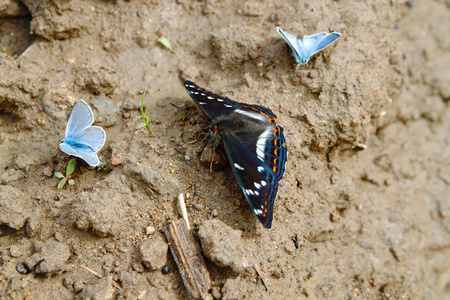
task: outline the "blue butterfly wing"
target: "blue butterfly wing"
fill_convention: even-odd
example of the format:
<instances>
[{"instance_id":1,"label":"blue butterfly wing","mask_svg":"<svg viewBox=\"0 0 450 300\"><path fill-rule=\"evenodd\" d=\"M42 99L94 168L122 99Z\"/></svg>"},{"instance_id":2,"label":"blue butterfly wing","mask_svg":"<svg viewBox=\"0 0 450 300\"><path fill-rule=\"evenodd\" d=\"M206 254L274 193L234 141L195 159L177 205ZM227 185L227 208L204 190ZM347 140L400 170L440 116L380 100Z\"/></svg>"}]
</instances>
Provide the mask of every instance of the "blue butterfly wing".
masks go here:
<instances>
[{"instance_id":1,"label":"blue butterfly wing","mask_svg":"<svg viewBox=\"0 0 450 300\"><path fill-rule=\"evenodd\" d=\"M94 120L94 116L91 109L84 100L79 100L73 109L69 118L68 124L67 124L65 137L61 142L59 146L61 150L67 154L81 158L92 166L96 166L100 163L96 153L103 147L106 139L106 134L102 127L95 126L91 126Z\"/></svg>"},{"instance_id":2,"label":"blue butterfly wing","mask_svg":"<svg viewBox=\"0 0 450 300\"><path fill-rule=\"evenodd\" d=\"M92 111L85 101L81 99L77 103L73 109L69 118L65 133L65 138L70 137L76 134L92 124L94 121L94 116Z\"/></svg>"},{"instance_id":3,"label":"blue butterfly wing","mask_svg":"<svg viewBox=\"0 0 450 300\"><path fill-rule=\"evenodd\" d=\"M299 46L301 56L306 63L309 59L315 52L317 45L327 34L325 31L324 33L320 33L312 35L305 35L301 41L299 38L299 45L300 45L301 42L301 46Z\"/></svg>"},{"instance_id":4,"label":"blue butterfly wing","mask_svg":"<svg viewBox=\"0 0 450 300\"><path fill-rule=\"evenodd\" d=\"M305 53L307 51L309 55L308 57L310 57L315 54L322 50L330 45L342 36L342 34L337 32L327 33L323 32L325 33L321 33L309 36L305 36L303 39L303 44L305 49Z\"/></svg>"},{"instance_id":5,"label":"blue butterfly wing","mask_svg":"<svg viewBox=\"0 0 450 300\"><path fill-rule=\"evenodd\" d=\"M82 146L83 144L82 148L86 148L93 152L98 152L103 146L105 142L106 138L106 134L102 127L95 126L90 126L79 132L71 139Z\"/></svg>"},{"instance_id":6,"label":"blue butterfly wing","mask_svg":"<svg viewBox=\"0 0 450 300\"><path fill-rule=\"evenodd\" d=\"M66 138L61 142L59 146L61 150L67 154L81 158L85 161L92 166L96 166L100 163L98 157L96 153L102 148L105 142L106 138L106 134L104 130L100 127L96 126L89 126L76 134L76 135L70 138Z\"/></svg>"},{"instance_id":7,"label":"blue butterfly wing","mask_svg":"<svg viewBox=\"0 0 450 300\"><path fill-rule=\"evenodd\" d=\"M298 40L296 36L289 34L279 27L277 27L277 31L291 48L293 52L293 54L298 64L302 64L301 61L302 61L301 50L303 48L301 40Z\"/></svg>"},{"instance_id":8,"label":"blue butterfly wing","mask_svg":"<svg viewBox=\"0 0 450 300\"><path fill-rule=\"evenodd\" d=\"M230 99L210 92L198 86L194 83L190 81L186 80L184 83L186 90L197 105L202 111L202 112L212 120L216 119L219 115L225 115L230 113L237 108L240 107L240 103L237 102Z\"/></svg>"},{"instance_id":9,"label":"blue butterfly wing","mask_svg":"<svg viewBox=\"0 0 450 300\"><path fill-rule=\"evenodd\" d=\"M90 165L94 167L99 165L101 163L100 162L96 153L89 150L89 149L78 147L76 147L68 143L60 143L59 148L60 146L61 152L62 151L69 155L81 158L85 161Z\"/></svg>"}]
</instances>

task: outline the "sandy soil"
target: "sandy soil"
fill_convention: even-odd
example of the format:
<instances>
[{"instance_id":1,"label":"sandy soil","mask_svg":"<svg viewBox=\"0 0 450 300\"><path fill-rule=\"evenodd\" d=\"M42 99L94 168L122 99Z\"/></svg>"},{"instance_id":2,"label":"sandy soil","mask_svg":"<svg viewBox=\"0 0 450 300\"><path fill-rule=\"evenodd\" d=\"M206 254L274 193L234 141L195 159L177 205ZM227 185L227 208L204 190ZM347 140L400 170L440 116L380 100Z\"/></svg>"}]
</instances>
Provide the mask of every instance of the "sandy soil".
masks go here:
<instances>
[{"instance_id":1,"label":"sandy soil","mask_svg":"<svg viewBox=\"0 0 450 300\"><path fill-rule=\"evenodd\" d=\"M445 0L385 1L253 1L181 0L115 1L5 0L0 2L0 299L184 299L188 296L161 229L180 215L176 195L188 193L187 206L195 237L201 243L213 284L209 299L450 299L450 35L450 2ZM289 157L275 204L273 230L264 229L250 210L229 166L212 172L199 158L206 144L198 138L208 127L189 115L184 120L170 102L200 114L181 83L186 79L235 100L270 107L284 128ZM99 172L80 160L72 177L76 184L58 190L54 172L64 172L70 158L58 149L72 107L81 97L93 107L97 125L105 128L108 140L98 156L108 165ZM274 29L278 26L299 36L324 31L341 31L344 37L312 59L294 76L295 62L287 45ZM138 109L144 89L152 120L152 135L147 132ZM175 51L171 52L156 41L166 36ZM263 281L252 266L259 267ZM113 167L112 160L123 163Z\"/></svg>"}]
</instances>

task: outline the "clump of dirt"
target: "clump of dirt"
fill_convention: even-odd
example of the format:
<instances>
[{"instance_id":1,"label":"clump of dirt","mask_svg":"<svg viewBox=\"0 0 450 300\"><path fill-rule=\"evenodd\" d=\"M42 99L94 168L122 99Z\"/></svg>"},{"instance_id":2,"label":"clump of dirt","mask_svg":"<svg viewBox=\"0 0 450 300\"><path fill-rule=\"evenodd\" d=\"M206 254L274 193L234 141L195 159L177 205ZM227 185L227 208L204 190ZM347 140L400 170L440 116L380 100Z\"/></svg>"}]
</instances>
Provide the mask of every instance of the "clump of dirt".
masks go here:
<instances>
[{"instance_id":1,"label":"clump of dirt","mask_svg":"<svg viewBox=\"0 0 450 300\"><path fill-rule=\"evenodd\" d=\"M161 229L174 219L180 218L177 196L185 193L190 225L201 245L213 284L210 293L214 299L305 298L337 299L344 298L448 298L450 294L448 275L450 228L449 184L450 75L450 7L441 1L289 1L285 3L180 0L176 1L9 1L0 4L0 195L0 293L6 300L34 297L41 299L184 299L188 296ZM203 134L209 129L206 123L173 107L170 102L201 116L182 85L185 78L235 101L265 106L278 115L277 122L284 126L288 158L275 203L273 229L265 230L251 211L230 168L224 166L220 155L212 173L207 155L211 153ZM81 97L94 109L95 124L105 128L108 140L98 156L107 165L95 170L79 159L72 178L76 184L58 190L54 172L64 172L70 158L58 149L71 109ZM295 73L295 60L284 40L276 33L276 25L299 37L325 31L340 31L343 37L310 60ZM151 133L145 128L139 108L145 90L144 104L151 114ZM169 39L173 53L157 41L161 36Z\"/></svg>"}]
</instances>

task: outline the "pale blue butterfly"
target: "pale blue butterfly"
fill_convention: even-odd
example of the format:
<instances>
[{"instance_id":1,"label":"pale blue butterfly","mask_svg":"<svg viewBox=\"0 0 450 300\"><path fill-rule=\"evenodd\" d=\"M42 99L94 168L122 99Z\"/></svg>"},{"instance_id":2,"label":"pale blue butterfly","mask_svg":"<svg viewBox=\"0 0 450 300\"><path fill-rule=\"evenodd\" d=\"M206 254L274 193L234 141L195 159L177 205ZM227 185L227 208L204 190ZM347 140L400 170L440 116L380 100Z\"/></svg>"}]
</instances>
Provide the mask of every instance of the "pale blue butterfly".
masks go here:
<instances>
[{"instance_id":1,"label":"pale blue butterfly","mask_svg":"<svg viewBox=\"0 0 450 300\"><path fill-rule=\"evenodd\" d=\"M304 35L303 40L295 38L296 36L289 34L277 26L277 31L283 38L291 48L297 63L297 71L300 65L305 65L309 61L310 57L327 47L338 39L343 35L337 32L328 33L324 32L311 35Z\"/></svg>"},{"instance_id":2,"label":"pale blue butterfly","mask_svg":"<svg viewBox=\"0 0 450 300\"><path fill-rule=\"evenodd\" d=\"M84 100L79 100L73 109L69 118L65 133L65 138L60 141L59 148L65 153L82 159L92 166L98 166L100 163L97 153L104 145L106 138L106 134L102 127L95 126L91 126L94 121L94 115L91 109Z\"/></svg>"}]
</instances>

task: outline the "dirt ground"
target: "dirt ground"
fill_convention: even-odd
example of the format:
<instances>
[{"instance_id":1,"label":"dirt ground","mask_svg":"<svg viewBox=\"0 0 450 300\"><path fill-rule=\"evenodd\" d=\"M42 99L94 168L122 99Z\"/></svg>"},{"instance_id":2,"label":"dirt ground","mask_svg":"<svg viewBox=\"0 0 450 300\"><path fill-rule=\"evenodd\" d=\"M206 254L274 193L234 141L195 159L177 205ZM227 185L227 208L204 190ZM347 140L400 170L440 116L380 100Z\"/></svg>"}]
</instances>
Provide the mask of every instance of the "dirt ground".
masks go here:
<instances>
[{"instance_id":1,"label":"dirt ground","mask_svg":"<svg viewBox=\"0 0 450 300\"><path fill-rule=\"evenodd\" d=\"M0 0L0 299L187 299L187 293L161 228L181 216L176 197L184 192L193 234L201 244L212 282L208 299L450 299L450 34L450 0L275 1L161 0L126 1ZM229 166L212 172L199 158L205 146L200 134L207 131L207 125L171 106L170 102L201 115L182 85L185 78L233 100L270 107L284 128L288 158L275 203L273 229L265 230L250 209ZM58 149L71 109L80 98L86 100L94 110L96 124L106 129L107 140L98 157L108 164L100 171L79 160L72 178L76 184L58 190L54 172L64 172L70 158ZM339 31L344 37L315 57L295 75L295 61L285 41L276 33L276 25L298 36L325 31ZM139 109L143 91L152 119L152 134L146 131ZM160 36L169 39L173 52L157 42Z\"/></svg>"}]
</instances>

